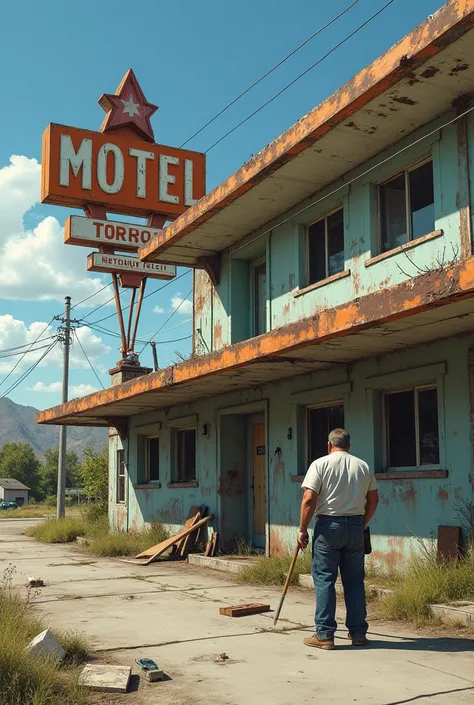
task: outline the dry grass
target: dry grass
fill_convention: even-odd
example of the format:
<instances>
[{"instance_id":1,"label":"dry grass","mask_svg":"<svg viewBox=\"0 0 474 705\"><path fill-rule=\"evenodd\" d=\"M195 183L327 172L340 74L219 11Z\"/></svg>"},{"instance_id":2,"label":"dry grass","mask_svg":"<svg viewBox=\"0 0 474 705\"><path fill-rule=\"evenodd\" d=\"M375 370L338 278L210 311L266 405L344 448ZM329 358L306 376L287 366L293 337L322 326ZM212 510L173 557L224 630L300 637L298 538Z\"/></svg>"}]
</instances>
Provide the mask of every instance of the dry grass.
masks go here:
<instances>
[{"instance_id":1,"label":"dry grass","mask_svg":"<svg viewBox=\"0 0 474 705\"><path fill-rule=\"evenodd\" d=\"M285 582L292 559L292 553L288 552L285 556L271 558L262 557L252 561L250 564L237 574L237 579L241 582L257 585L281 585ZM304 553L300 553L292 577L292 584L298 583L299 574L307 574L311 572L311 552L308 548Z\"/></svg>"},{"instance_id":2,"label":"dry grass","mask_svg":"<svg viewBox=\"0 0 474 705\"><path fill-rule=\"evenodd\" d=\"M43 504L29 504L14 510L0 510L0 519L10 519L15 518L20 519L37 518L41 518L55 515L57 509Z\"/></svg>"},{"instance_id":3,"label":"dry grass","mask_svg":"<svg viewBox=\"0 0 474 705\"><path fill-rule=\"evenodd\" d=\"M168 538L168 534L161 524L154 524L150 527L131 533L113 531L109 529L107 517L91 520L85 516L81 518L50 519L27 530L27 534L44 543L67 543L75 541L78 536L85 536L88 540L87 551L93 555L105 557L128 556L133 556Z\"/></svg>"},{"instance_id":4,"label":"dry grass","mask_svg":"<svg viewBox=\"0 0 474 705\"><path fill-rule=\"evenodd\" d=\"M77 671L71 667L87 657L88 646L84 638L78 635L56 634L69 654L68 664L60 667L53 662L30 658L25 649L30 640L45 628L41 619L33 613L31 595L23 597L12 588L12 569L7 569L0 585L0 696L2 705L85 705L88 701L87 695L77 684Z\"/></svg>"}]
</instances>

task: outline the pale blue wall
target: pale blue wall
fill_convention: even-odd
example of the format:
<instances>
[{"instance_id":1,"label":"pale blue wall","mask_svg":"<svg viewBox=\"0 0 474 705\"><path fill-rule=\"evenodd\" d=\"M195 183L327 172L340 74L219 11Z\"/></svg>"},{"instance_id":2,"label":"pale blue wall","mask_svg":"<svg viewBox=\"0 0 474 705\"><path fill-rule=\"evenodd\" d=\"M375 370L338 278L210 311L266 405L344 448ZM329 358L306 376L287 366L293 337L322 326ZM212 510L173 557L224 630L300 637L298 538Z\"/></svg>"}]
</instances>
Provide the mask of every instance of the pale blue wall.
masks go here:
<instances>
[{"instance_id":1,"label":"pale blue wall","mask_svg":"<svg viewBox=\"0 0 474 705\"><path fill-rule=\"evenodd\" d=\"M297 424L298 411L310 402L330 401L336 384L338 398L342 393L345 403L345 423L352 436L352 451L380 470L380 458L377 453L376 431L378 414L368 390L375 376L400 372L407 383L425 382L426 371L445 366L447 372L440 377L440 394L443 399L440 430L442 466L450 472L447 479L380 480L381 505L373 525L375 558L394 566L417 545L415 536L427 538L441 525L459 525L457 507L462 498L472 500L469 393L468 350L474 343L473 335L445 340L357 363L351 367L304 375L255 389L218 396L189 405L171 408L168 416L164 411L133 417L131 421L128 460L128 519L126 507L115 505L115 452L111 453L111 515L114 525L125 530L160 520L173 532L182 526L192 505L205 504L216 517L212 528L219 530L219 512L224 512L220 519L234 522L231 503L224 504L219 490L224 486L220 476L218 456L229 448L218 448L218 425L220 413L233 407L258 402L268 402L268 477L269 515L268 532L271 550L275 552L294 542L299 519L300 483L293 482L291 477L305 472L304 424ZM197 415L197 445L198 451L197 488L167 488L170 477L170 427L172 419ZM160 447L161 488L136 489L138 451L136 428L162 423ZM200 430L205 423L210 425L209 438L202 437ZM119 441L115 436L110 443L114 452ZM289 426L294 430L292 440L287 439ZM224 459L221 467L224 476L228 464ZM279 446L282 455L274 455Z\"/></svg>"}]
</instances>

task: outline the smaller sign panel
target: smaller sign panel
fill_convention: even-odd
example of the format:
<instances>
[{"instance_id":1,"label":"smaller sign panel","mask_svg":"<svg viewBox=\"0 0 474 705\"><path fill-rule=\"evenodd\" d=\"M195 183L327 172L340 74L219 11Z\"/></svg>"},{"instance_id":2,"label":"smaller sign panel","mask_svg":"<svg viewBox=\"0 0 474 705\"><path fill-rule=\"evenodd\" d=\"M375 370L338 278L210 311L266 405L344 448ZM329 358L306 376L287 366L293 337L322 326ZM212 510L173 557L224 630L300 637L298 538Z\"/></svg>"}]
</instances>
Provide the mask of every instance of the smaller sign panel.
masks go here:
<instances>
[{"instance_id":1,"label":"smaller sign panel","mask_svg":"<svg viewBox=\"0 0 474 705\"><path fill-rule=\"evenodd\" d=\"M138 225L115 221L101 220L80 216L69 216L65 222L64 235L65 244L70 244L91 247L98 247L106 245L120 251L126 251L137 252L140 247L145 244L153 237L161 232L161 230L143 225Z\"/></svg>"},{"instance_id":2,"label":"smaller sign panel","mask_svg":"<svg viewBox=\"0 0 474 705\"><path fill-rule=\"evenodd\" d=\"M256 450L256 454L259 455L265 455L265 446L257 446Z\"/></svg>"},{"instance_id":3,"label":"smaller sign panel","mask_svg":"<svg viewBox=\"0 0 474 705\"><path fill-rule=\"evenodd\" d=\"M88 255L87 266L87 270L90 271L110 273L114 272L118 273L131 272L145 275L150 278L172 280L176 275L176 267L173 265L151 262L143 262L133 257L125 255L106 254L95 252Z\"/></svg>"}]
</instances>

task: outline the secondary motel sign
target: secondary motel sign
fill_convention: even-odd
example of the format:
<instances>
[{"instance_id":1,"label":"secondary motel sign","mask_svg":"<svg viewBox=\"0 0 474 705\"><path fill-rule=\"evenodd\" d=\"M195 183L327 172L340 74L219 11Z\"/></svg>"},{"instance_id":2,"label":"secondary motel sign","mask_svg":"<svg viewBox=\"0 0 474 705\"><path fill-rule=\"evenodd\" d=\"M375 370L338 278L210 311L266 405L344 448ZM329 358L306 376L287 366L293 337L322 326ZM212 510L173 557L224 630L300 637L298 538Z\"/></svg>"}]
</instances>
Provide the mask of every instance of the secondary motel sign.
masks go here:
<instances>
[{"instance_id":1,"label":"secondary motel sign","mask_svg":"<svg viewBox=\"0 0 474 705\"><path fill-rule=\"evenodd\" d=\"M136 258L124 255L108 254L95 252L88 255L87 268L88 271L102 272L108 272L112 271L119 272L127 272L131 271L146 275L148 278L167 279L173 279L176 275L176 269L174 265L141 261Z\"/></svg>"},{"instance_id":2,"label":"secondary motel sign","mask_svg":"<svg viewBox=\"0 0 474 705\"><path fill-rule=\"evenodd\" d=\"M121 222L89 218L82 216L71 216L65 221L64 234L65 243L88 247L92 245L96 247L106 246L121 251L131 251L136 252L138 248L145 244L155 235L161 232L158 228Z\"/></svg>"}]
</instances>

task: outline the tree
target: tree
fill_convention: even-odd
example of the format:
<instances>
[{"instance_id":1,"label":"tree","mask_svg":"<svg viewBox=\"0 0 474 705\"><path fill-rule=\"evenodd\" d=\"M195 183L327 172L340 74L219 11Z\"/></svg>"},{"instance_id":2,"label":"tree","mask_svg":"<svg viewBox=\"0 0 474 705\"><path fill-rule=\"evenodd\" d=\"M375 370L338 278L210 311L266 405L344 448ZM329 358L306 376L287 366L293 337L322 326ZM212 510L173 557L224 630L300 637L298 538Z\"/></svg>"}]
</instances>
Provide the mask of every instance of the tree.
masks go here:
<instances>
[{"instance_id":1,"label":"tree","mask_svg":"<svg viewBox=\"0 0 474 705\"><path fill-rule=\"evenodd\" d=\"M15 479L29 487L32 491L32 495L37 496L39 491L39 477L40 463L31 445L26 443L19 443L11 442L5 444L0 451L0 477Z\"/></svg>"},{"instance_id":2,"label":"tree","mask_svg":"<svg viewBox=\"0 0 474 705\"><path fill-rule=\"evenodd\" d=\"M59 448L51 448L46 450L43 462L40 469L40 490L43 498L57 495L58 469ZM71 487L75 488L81 486L81 476L79 470L79 460L75 452L69 451L66 455L66 487Z\"/></svg>"},{"instance_id":3,"label":"tree","mask_svg":"<svg viewBox=\"0 0 474 705\"><path fill-rule=\"evenodd\" d=\"M84 452L84 457L79 469L82 479L82 485L85 495L98 501L103 503L107 502L108 494L109 458L108 447L104 447L102 451L98 453L91 448L87 448Z\"/></svg>"}]
</instances>

